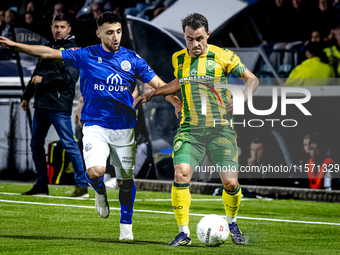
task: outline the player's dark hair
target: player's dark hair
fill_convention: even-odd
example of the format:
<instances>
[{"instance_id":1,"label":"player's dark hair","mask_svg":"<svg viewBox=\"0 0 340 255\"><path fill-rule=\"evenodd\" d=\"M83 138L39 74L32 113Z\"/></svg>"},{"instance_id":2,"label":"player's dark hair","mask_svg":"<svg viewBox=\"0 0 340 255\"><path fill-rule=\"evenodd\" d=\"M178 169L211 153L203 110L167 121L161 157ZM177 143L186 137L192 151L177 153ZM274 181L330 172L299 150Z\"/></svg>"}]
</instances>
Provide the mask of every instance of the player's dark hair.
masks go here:
<instances>
[{"instance_id":1,"label":"player's dark hair","mask_svg":"<svg viewBox=\"0 0 340 255\"><path fill-rule=\"evenodd\" d=\"M61 13L62 14L58 14L53 17L52 22L52 26L54 22L55 21L66 21L70 27L70 25L71 25L69 16L67 14Z\"/></svg>"},{"instance_id":2,"label":"player's dark hair","mask_svg":"<svg viewBox=\"0 0 340 255\"><path fill-rule=\"evenodd\" d=\"M316 56L320 57L322 54L322 49L320 45L320 43L312 42L310 42L310 44L309 42L305 48L307 52L308 51L315 56Z\"/></svg>"},{"instance_id":3,"label":"player's dark hair","mask_svg":"<svg viewBox=\"0 0 340 255\"><path fill-rule=\"evenodd\" d=\"M192 13L194 14L189 14L186 18L182 19L181 18L183 32L185 32L185 27L188 26L194 30L196 30L202 27L204 27L207 33L209 29L208 26L208 22L206 18L202 15L197 13Z\"/></svg>"},{"instance_id":4,"label":"player's dark hair","mask_svg":"<svg viewBox=\"0 0 340 255\"><path fill-rule=\"evenodd\" d=\"M257 144L261 143L263 146L263 143L259 137L256 137L251 143Z\"/></svg>"},{"instance_id":5,"label":"player's dark hair","mask_svg":"<svg viewBox=\"0 0 340 255\"><path fill-rule=\"evenodd\" d=\"M98 17L97 22L97 26L99 27L103 25L105 23L113 24L114 23L118 23L122 24L122 18L116 13L114 12L108 11L103 13Z\"/></svg>"}]
</instances>

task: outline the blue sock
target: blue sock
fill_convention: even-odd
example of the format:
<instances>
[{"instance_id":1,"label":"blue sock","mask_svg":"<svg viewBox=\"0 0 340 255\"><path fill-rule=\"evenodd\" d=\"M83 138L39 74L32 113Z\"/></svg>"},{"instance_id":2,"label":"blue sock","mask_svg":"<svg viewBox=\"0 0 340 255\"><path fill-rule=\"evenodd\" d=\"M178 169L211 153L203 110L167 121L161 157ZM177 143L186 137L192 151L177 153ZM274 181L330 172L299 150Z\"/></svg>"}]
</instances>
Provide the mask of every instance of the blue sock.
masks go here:
<instances>
[{"instance_id":1,"label":"blue sock","mask_svg":"<svg viewBox=\"0 0 340 255\"><path fill-rule=\"evenodd\" d=\"M87 172L85 172L85 177L89 183L98 194L104 195L106 191L106 189L105 185L103 181L104 177L104 174L98 181L92 180L91 180Z\"/></svg>"},{"instance_id":2,"label":"blue sock","mask_svg":"<svg viewBox=\"0 0 340 255\"><path fill-rule=\"evenodd\" d=\"M119 199L121 207L121 216L120 223L125 224L132 224L132 219L134 200L135 200L136 188L133 182L133 187L129 190L122 190L120 187L119 194Z\"/></svg>"}]
</instances>

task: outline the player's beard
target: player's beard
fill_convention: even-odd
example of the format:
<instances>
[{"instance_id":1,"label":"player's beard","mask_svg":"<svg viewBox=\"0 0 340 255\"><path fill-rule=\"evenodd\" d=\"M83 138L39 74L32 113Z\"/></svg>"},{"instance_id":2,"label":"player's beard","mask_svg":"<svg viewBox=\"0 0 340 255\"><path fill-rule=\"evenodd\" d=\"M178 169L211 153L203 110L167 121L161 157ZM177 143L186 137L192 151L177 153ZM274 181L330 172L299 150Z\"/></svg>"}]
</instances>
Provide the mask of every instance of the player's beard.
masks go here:
<instances>
[{"instance_id":1,"label":"player's beard","mask_svg":"<svg viewBox=\"0 0 340 255\"><path fill-rule=\"evenodd\" d=\"M114 44L118 42L113 42L115 43L108 44L104 43L107 49L111 52L113 52L113 53L118 51L120 47L120 45L119 41L117 45Z\"/></svg>"},{"instance_id":2,"label":"player's beard","mask_svg":"<svg viewBox=\"0 0 340 255\"><path fill-rule=\"evenodd\" d=\"M191 51L194 56L198 57L203 54L203 50L202 47L197 47L193 49L191 50L193 51ZM197 50L199 51L196 51Z\"/></svg>"}]
</instances>

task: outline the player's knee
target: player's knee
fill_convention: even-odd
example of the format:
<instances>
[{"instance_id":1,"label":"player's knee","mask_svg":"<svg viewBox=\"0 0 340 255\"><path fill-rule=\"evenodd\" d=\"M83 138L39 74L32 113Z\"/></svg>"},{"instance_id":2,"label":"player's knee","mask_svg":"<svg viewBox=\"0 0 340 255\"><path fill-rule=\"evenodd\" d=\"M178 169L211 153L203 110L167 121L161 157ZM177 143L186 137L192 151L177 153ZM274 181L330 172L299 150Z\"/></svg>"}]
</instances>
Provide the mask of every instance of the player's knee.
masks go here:
<instances>
[{"instance_id":1,"label":"player's knee","mask_svg":"<svg viewBox=\"0 0 340 255\"><path fill-rule=\"evenodd\" d=\"M128 180L117 180L118 184L118 185L121 190L128 191L132 189L134 183L132 179Z\"/></svg>"},{"instance_id":2,"label":"player's knee","mask_svg":"<svg viewBox=\"0 0 340 255\"><path fill-rule=\"evenodd\" d=\"M237 188L238 184L238 179L236 178L226 178L228 179L224 179L223 182L224 189L229 190L235 190Z\"/></svg>"},{"instance_id":3,"label":"player's knee","mask_svg":"<svg viewBox=\"0 0 340 255\"><path fill-rule=\"evenodd\" d=\"M106 170L105 167L99 166L95 166L93 167L89 167L91 168L87 169L88 176L89 176L91 180L96 181L98 181L104 174Z\"/></svg>"},{"instance_id":4,"label":"player's knee","mask_svg":"<svg viewBox=\"0 0 340 255\"><path fill-rule=\"evenodd\" d=\"M175 172L174 176L175 178L175 182L182 183L187 183L189 182L191 178L190 173L190 168L185 168L179 165L176 165L175 168Z\"/></svg>"}]
</instances>

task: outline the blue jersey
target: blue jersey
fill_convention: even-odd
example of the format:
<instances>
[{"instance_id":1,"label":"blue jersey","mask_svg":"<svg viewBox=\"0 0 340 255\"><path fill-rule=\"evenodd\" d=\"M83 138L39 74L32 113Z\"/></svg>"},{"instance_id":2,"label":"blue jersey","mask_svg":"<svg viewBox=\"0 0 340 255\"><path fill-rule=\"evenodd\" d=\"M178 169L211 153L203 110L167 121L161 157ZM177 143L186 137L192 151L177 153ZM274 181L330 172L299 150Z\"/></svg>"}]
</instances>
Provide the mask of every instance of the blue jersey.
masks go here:
<instances>
[{"instance_id":1,"label":"blue jersey","mask_svg":"<svg viewBox=\"0 0 340 255\"><path fill-rule=\"evenodd\" d=\"M132 106L133 105L132 88L134 88L137 78L141 79L144 83L148 83L156 74L148 65L145 60L141 58L134 52L122 47L115 53L105 51L101 45L97 45L84 48L62 50L63 59L65 64L71 65L80 68L80 89L83 96L84 104L81 114L81 121L87 126L98 125L105 128L114 129L121 129L134 128L136 123L136 113Z\"/></svg>"}]
</instances>

